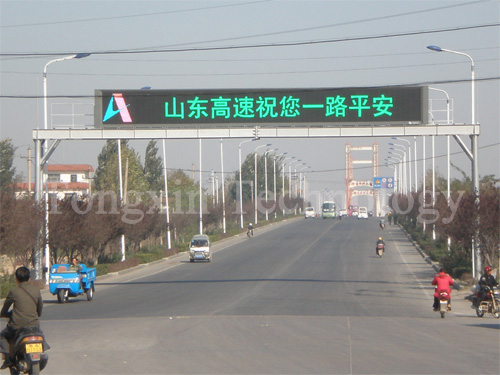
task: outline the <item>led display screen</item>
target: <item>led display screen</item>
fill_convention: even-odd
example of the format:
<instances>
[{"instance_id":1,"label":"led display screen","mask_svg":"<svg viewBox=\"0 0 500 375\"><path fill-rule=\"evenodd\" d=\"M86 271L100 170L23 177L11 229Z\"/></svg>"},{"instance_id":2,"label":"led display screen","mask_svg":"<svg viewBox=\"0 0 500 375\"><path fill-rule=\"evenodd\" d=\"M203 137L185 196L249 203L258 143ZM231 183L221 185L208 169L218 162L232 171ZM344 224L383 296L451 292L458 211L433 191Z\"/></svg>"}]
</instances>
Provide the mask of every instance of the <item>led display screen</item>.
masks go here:
<instances>
[{"instance_id":1,"label":"led display screen","mask_svg":"<svg viewBox=\"0 0 500 375\"><path fill-rule=\"evenodd\" d=\"M428 88L424 87L389 86L372 88L327 88L305 89L248 89L148 90L95 90L95 124L99 127L167 127L184 128L246 126L317 126L321 127L328 126L380 124L413 124L426 123Z\"/></svg>"}]
</instances>

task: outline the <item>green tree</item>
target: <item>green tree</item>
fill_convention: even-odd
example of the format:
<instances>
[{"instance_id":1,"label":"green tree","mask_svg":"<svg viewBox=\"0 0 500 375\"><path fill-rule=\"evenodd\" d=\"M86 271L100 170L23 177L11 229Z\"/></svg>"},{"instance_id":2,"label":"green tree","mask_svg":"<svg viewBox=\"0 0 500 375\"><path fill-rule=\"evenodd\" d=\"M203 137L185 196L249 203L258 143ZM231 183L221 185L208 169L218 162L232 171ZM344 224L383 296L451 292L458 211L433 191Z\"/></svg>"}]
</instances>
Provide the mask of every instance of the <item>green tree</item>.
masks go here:
<instances>
[{"instance_id":1,"label":"green tree","mask_svg":"<svg viewBox=\"0 0 500 375\"><path fill-rule=\"evenodd\" d=\"M255 180L254 174L255 166L255 153L248 154L241 167L242 183L242 194L244 202L253 200L255 192L253 189ZM259 193L264 191L265 181L265 160L267 157L267 178L268 194L274 191L274 159L275 155L267 154L269 155L257 155L257 184ZM283 156L276 158L276 172L277 176L276 180L277 190L277 195L281 195L283 190L282 181L282 164ZM232 199L236 201L239 194L239 171L234 172L234 180L229 184L229 191ZM289 178L285 175L285 187Z\"/></svg>"},{"instance_id":2,"label":"green tree","mask_svg":"<svg viewBox=\"0 0 500 375\"><path fill-rule=\"evenodd\" d=\"M102 150L98 158L98 166L95 175L95 183L97 191L104 191L113 190L118 196L119 192L119 187L117 142L113 140L108 140ZM147 182L144 176L144 170L141 164L140 157L133 149L128 146L128 140L122 140L121 150L122 168L122 174L124 189L129 192L133 191L144 192L148 190ZM128 162L128 174L126 171L127 160Z\"/></svg>"},{"instance_id":3,"label":"green tree","mask_svg":"<svg viewBox=\"0 0 500 375\"><path fill-rule=\"evenodd\" d=\"M13 166L14 157L16 149L12 143L12 139L8 138L0 141L0 191L3 192L10 190L16 170Z\"/></svg>"},{"instance_id":4,"label":"green tree","mask_svg":"<svg viewBox=\"0 0 500 375\"><path fill-rule=\"evenodd\" d=\"M164 190L163 173L162 174L163 165L161 157L158 156L158 149L156 141L152 140L148 143L146 150L144 165L144 175L146 179L149 189L157 193L162 190Z\"/></svg>"}]
</instances>

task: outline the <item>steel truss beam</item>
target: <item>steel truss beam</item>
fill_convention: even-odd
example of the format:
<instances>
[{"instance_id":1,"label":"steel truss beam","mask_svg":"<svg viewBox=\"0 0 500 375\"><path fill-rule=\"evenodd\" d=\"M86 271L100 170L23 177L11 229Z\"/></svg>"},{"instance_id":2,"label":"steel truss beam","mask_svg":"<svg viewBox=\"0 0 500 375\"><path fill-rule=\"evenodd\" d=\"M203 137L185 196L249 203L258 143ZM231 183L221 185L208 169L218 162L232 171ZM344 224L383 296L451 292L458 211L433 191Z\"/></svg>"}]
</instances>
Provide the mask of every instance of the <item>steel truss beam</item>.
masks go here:
<instances>
[{"instance_id":1,"label":"steel truss beam","mask_svg":"<svg viewBox=\"0 0 500 375\"><path fill-rule=\"evenodd\" d=\"M480 125L461 124L463 125L452 124L454 125L419 125L397 126L371 126L323 128L307 127L292 127L258 128L258 138L316 138L369 137L405 137L416 136L479 135ZM210 128L188 129L148 129L144 128L124 129L33 129L33 140L78 140L141 139L194 139L247 138L255 138L256 128Z\"/></svg>"}]
</instances>

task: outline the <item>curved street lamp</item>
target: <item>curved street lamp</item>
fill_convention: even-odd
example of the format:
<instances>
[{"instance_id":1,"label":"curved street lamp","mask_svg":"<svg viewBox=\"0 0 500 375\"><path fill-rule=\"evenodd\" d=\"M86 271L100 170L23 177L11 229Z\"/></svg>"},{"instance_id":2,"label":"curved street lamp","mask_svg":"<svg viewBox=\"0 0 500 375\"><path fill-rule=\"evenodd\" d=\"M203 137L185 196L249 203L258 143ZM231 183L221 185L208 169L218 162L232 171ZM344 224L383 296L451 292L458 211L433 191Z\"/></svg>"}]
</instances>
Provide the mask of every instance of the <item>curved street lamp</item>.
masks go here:
<instances>
[{"instance_id":1,"label":"curved street lamp","mask_svg":"<svg viewBox=\"0 0 500 375\"><path fill-rule=\"evenodd\" d=\"M49 61L44 67L43 72L43 85L44 107L44 129L48 129L48 106L47 83L47 67L53 63L74 59L82 59L91 55L88 53L78 53L78 54L67 56ZM48 224L49 218L48 207L48 189L46 189L45 194L45 202L46 200L45 211L45 267L50 270L50 250L48 238L49 234ZM35 199L37 200L41 199L41 180L42 180L40 171L40 165L36 165L36 169L38 178L36 178L36 186ZM35 265L35 279L41 279L41 265L43 264L40 252L40 256L36 256ZM46 155L48 148L48 144L46 140L43 145L43 154ZM49 277L49 271L46 274L46 282L48 285ZM124 257L124 251L122 251L123 255Z\"/></svg>"}]
</instances>

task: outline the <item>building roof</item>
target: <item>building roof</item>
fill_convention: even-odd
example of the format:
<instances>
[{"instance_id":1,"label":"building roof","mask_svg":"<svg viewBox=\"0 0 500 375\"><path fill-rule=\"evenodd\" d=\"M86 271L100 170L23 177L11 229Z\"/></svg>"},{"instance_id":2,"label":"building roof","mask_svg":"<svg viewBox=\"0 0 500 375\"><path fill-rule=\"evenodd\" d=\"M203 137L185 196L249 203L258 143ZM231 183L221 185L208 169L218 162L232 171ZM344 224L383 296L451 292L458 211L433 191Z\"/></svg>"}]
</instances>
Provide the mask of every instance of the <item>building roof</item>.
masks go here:
<instances>
[{"instance_id":1,"label":"building roof","mask_svg":"<svg viewBox=\"0 0 500 375\"><path fill-rule=\"evenodd\" d=\"M94 168L91 165L87 164L48 164L48 172L86 172L91 171L89 172L94 172Z\"/></svg>"}]
</instances>

